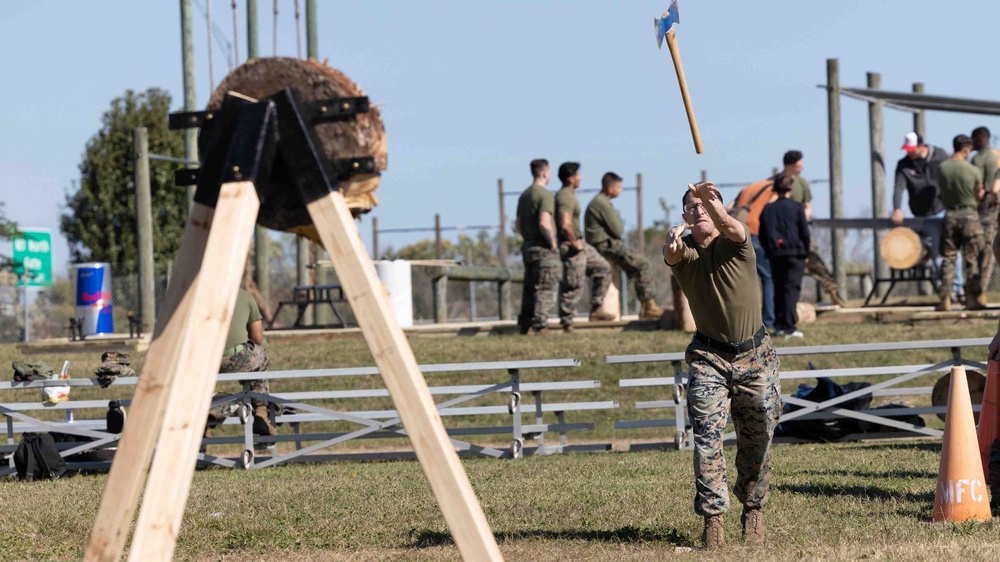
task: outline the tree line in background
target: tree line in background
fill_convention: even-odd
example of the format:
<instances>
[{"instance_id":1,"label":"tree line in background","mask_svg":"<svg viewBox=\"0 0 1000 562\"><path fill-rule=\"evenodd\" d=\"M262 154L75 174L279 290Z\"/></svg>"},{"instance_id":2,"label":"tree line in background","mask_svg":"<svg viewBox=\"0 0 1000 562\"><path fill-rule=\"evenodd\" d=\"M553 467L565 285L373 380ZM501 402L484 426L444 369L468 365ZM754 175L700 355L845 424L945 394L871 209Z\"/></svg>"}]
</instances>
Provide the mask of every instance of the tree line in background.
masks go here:
<instances>
[{"instance_id":1,"label":"tree line in background","mask_svg":"<svg viewBox=\"0 0 1000 562\"><path fill-rule=\"evenodd\" d=\"M160 88L150 88L143 92L126 91L124 95L113 100L110 109L102 115L102 128L87 141L80 167L80 179L74 190L66 192L60 229L68 241L72 262L89 261L108 262L116 272L135 272L138 268L138 259L133 158L133 127L147 127L150 153L175 157L183 157L183 137L181 132L167 129L171 100L169 93ZM185 188L174 183L173 174L177 164L153 160L150 164L151 198L153 214L153 246L155 267L161 272L177 251L185 224L187 199Z\"/></svg>"}]
</instances>

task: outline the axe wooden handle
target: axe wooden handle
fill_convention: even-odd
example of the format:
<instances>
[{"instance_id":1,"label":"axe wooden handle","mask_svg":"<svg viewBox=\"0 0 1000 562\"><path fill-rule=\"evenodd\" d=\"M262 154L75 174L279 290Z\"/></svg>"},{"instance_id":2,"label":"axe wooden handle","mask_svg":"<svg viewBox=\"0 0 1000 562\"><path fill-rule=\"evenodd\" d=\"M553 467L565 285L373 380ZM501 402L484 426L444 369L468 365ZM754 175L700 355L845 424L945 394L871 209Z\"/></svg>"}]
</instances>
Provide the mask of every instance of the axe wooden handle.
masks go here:
<instances>
[{"instance_id":1,"label":"axe wooden handle","mask_svg":"<svg viewBox=\"0 0 1000 562\"><path fill-rule=\"evenodd\" d=\"M666 33L665 38L673 61L677 76L682 97L690 127L695 147L696 153L700 155L703 151L703 147L700 135L690 99L685 77L682 66L676 39L675 31L671 30Z\"/></svg>"}]
</instances>

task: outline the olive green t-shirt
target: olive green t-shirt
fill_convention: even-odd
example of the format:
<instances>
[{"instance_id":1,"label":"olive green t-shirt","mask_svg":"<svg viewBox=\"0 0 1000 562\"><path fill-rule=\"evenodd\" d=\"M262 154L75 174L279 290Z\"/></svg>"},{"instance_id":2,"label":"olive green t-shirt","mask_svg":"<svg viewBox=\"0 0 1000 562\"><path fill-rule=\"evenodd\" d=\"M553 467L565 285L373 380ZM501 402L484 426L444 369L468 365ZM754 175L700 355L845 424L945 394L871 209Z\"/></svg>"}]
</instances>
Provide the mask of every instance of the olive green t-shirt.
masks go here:
<instances>
[{"instance_id":1,"label":"olive green t-shirt","mask_svg":"<svg viewBox=\"0 0 1000 562\"><path fill-rule=\"evenodd\" d=\"M953 209L961 207L975 207L979 204L975 194L975 186L983 181L983 173L975 166L963 160L949 159L940 165L937 174L937 183L941 200L946 209Z\"/></svg>"},{"instance_id":2,"label":"olive green t-shirt","mask_svg":"<svg viewBox=\"0 0 1000 562\"><path fill-rule=\"evenodd\" d=\"M812 201L812 196L809 182L804 178L800 176L794 176L791 190L789 194L788 198L800 203L804 205ZM771 180L773 181L777 176L772 176Z\"/></svg>"},{"instance_id":3,"label":"olive green t-shirt","mask_svg":"<svg viewBox=\"0 0 1000 562\"><path fill-rule=\"evenodd\" d=\"M698 247L690 234L682 239L685 245L681 260L670 266L689 302L690 309L699 332L718 341L729 343L738 343L751 337L762 327L761 296L756 267L756 259L749 232L747 229L744 243L732 242L720 234L705 248Z\"/></svg>"},{"instance_id":4,"label":"olive green t-shirt","mask_svg":"<svg viewBox=\"0 0 1000 562\"><path fill-rule=\"evenodd\" d=\"M542 186L533 184L519 196L517 211L517 218L521 234L527 246L536 246L549 247L542 236L539 222L541 212L549 212L552 216L552 227L555 228L555 206L553 194Z\"/></svg>"},{"instance_id":5,"label":"olive green t-shirt","mask_svg":"<svg viewBox=\"0 0 1000 562\"><path fill-rule=\"evenodd\" d=\"M556 223L558 226L560 220L559 217L561 213L566 213L570 214L572 222L572 230L575 236L578 240L583 238L580 226L580 207L578 199L575 194L575 190L569 187L562 187L555 195ZM558 241L561 243L567 241L562 229L558 227Z\"/></svg>"},{"instance_id":6,"label":"olive green t-shirt","mask_svg":"<svg viewBox=\"0 0 1000 562\"><path fill-rule=\"evenodd\" d=\"M586 242L592 246L596 246L608 240L620 240L624 233L624 226L620 217L611 204L610 200L602 193L598 193L589 204L585 213L584 224Z\"/></svg>"},{"instance_id":7,"label":"olive green t-shirt","mask_svg":"<svg viewBox=\"0 0 1000 562\"><path fill-rule=\"evenodd\" d=\"M986 147L975 154L972 158L972 164L981 171L983 175L984 189L988 192L992 187L994 182L998 174L998 166L1000 166L998 162L998 153L990 147Z\"/></svg>"},{"instance_id":8,"label":"olive green t-shirt","mask_svg":"<svg viewBox=\"0 0 1000 562\"><path fill-rule=\"evenodd\" d=\"M228 349L238 344L244 343L249 340L247 326L254 322L262 320L262 316L254 299L246 290L240 288L234 309L232 321L230 325L226 342L224 349Z\"/></svg>"}]
</instances>

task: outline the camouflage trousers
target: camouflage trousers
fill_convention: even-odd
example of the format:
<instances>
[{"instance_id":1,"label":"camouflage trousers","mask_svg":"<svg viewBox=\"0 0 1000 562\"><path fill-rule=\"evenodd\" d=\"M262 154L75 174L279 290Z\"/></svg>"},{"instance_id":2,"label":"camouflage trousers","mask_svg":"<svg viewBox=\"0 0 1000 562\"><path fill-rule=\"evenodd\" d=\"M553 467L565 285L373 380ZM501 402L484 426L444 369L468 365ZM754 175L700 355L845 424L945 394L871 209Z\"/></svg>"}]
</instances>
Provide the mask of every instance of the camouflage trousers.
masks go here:
<instances>
[{"instance_id":1,"label":"camouflage trousers","mask_svg":"<svg viewBox=\"0 0 1000 562\"><path fill-rule=\"evenodd\" d=\"M992 251L992 243L998 232L998 212L1000 212L1000 207L992 204L984 205L981 204L979 211L980 223L984 232L984 243L982 251L981 264L981 293L987 292L991 281L995 262Z\"/></svg>"},{"instance_id":2,"label":"camouflage trousers","mask_svg":"<svg viewBox=\"0 0 1000 562\"><path fill-rule=\"evenodd\" d=\"M634 280L637 296L640 302L649 299L655 299L656 295L653 283L653 271L650 262L644 257L627 249L623 241L619 240L611 240L603 243L597 248L601 255L624 270L629 278Z\"/></svg>"},{"instance_id":3,"label":"camouflage trousers","mask_svg":"<svg viewBox=\"0 0 1000 562\"><path fill-rule=\"evenodd\" d=\"M263 347L249 341L244 344L243 349L228 357L224 358L220 366L219 373L250 372L266 371L269 360ZM209 412L209 422L221 423L227 417L235 415L239 404L235 402L230 402L211 408ZM268 380L247 380L250 392L264 394L270 394ZM254 398L250 401L255 409L262 406L267 406L267 401ZM213 399L223 394L216 393Z\"/></svg>"},{"instance_id":4,"label":"camouflage trousers","mask_svg":"<svg viewBox=\"0 0 1000 562\"><path fill-rule=\"evenodd\" d=\"M809 253L805 271L806 275L812 276L821 289L829 294L839 296L839 286L835 278L828 268L816 249L811 249Z\"/></svg>"},{"instance_id":5,"label":"camouflage trousers","mask_svg":"<svg viewBox=\"0 0 1000 562\"><path fill-rule=\"evenodd\" d=\"M559 280L559 257L557 252L548 248L535 246L521 249L525 269L524 276L521 310L518 319L518 324L524 334L531 328L538 330L547 326L550 313L550 308L556 296Z\"/></svg>"},{"instance_id":6,"label":"camouflage trousers","mask_svg":"<svg viewBox=\"0 0 1000 562\"><path fill-rule=\"evenodd\" d=\"M584 243L584 250L580 251L575 249L569 243L563 243L560 248L563 269L562 278L559 288L559 314L561 324L565 326L573 323L577 305L588 275L591 279L591 310L601 306L607 291L611 283L611 265L591 246Z\"/></svg>"},{"instance_id":7,"label":"camouflage trousers","mask_svg":"<svg viewBox=\"0 0 1000 562\"><path fill-rule=\"evenodd\" d=\"M764 506L770 497L770 453L773 434L782 410L778 373L779 362L769 337L765 336L764 341L755 349L738 354L716 352L694 340L686 350L686 360L690 366L688 388L688 409L694 437L694 469L696 489L694 509L700 517L725 513L730 506L727 482L727 469L723 451L723 438L730 411L737 435L737 478L734 493L744 506L755 508Z\"/></svg>"},{"instance_id":8,"label":"camouflage trousers","mask_svg":"<svg viewBox=\"0 0 1000 562\"><path fill-rule=\"evenodd\" d=\"M967 207L946 211L943 223L940 249L942 257L942 281L939 291L939 297L943 298L950 295L955 273L957 254L961 252L963 260L966 299L974 300L980 295L982 288L981 282L982 258L987 245L978 212L975 208Z\"/></svg>"}]
</instances>

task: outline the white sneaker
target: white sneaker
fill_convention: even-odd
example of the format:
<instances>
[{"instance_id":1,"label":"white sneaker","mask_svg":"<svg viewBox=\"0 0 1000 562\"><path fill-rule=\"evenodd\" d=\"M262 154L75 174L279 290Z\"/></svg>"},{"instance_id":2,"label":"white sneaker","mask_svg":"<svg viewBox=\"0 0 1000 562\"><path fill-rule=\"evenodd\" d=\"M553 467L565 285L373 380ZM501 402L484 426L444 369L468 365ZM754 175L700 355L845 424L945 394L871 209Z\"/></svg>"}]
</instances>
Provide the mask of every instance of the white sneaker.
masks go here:
<instances>
[{"instance_id":1,"label":"white sneaker","mask_svg":"<svg viewBox=\"0 0 1000 562\"><path fill-rule=\"evenodd\" d=\"M783 334L785 338L785 339L794 338L804 338L804 333L796 329L796 330L789 332L787 332Z\"/></svg>"}]
</instances>

